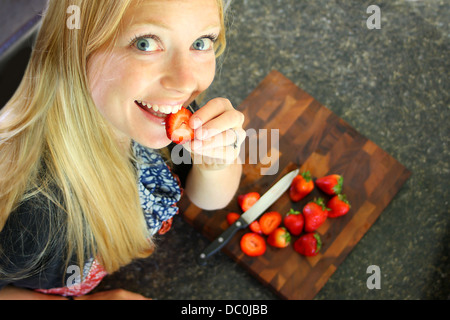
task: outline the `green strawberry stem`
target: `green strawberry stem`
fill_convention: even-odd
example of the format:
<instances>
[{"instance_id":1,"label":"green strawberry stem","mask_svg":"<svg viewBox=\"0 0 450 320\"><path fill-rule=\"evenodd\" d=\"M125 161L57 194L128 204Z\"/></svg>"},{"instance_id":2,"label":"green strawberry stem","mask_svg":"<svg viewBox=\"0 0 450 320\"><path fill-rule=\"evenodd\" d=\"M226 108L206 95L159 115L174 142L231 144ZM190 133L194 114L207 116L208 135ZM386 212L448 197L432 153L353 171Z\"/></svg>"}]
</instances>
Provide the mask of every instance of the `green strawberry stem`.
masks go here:
<instances>
[{"instance_id":1,"label":"green strawberry stem","mask_svg":"<svg viewBox=\"0 0 450 320\"><path fill-rule=\"evenodd\" d=\"M306 182L308 182L312 179L310 171L305 171L307 172L304 172L301 174L303 178L304 178Z\"/></svg>"},{"instance_id":2,"label":"green strawberry stem","mask_svg":"<svg viewBox=\"0 0 450 320\"><path fill-rule=\"evenodd\" d=\"M295 209L291 208L290 211L285 215L297 215L301 213L300 211L296 211Z\"/></svg>"},{"instance_id":3,"label":"green strawberry stem","mask_svg":"<svg viewBox=\"0 0 450 320\"><path fill-rule=\"evenodd\" d=\"M339 194L338 197L339 200L350 206L350 204L348 200L347 199L345 194Z\"/></svg>"},{"instance_id":4,"label":"green strawberry stem","mask_svg":"<svg viewBox=\"0 0 450 320\"><path fill-rule=\"evenodd\" d=\"M284 235L283 236L284 238L286 243L290 243L291 241L291 236L289 232L288 232L286 228L283 227L283 228L285 231Z\"/></svg>"},{"instance_id":5,"label":"green strawberry stem","mask_svg":"<svg viewBox=\"0 0 450 320\"><path fill-rule=\"evenodd\" d=\"M343 182L343 178L341 175L338 180L338 183L333 187L333 191L334 191L336 195L341 194L342 190Z\"/></svg>"},{"instance_id":6,"label":"green strawberry stem","mask_svg":"<svg viewBox=\"0 0 450 320\"><path fill-rule=\"evenodd\" d=\"M321 207L323 211L330 211L330 209L326 207L325 202L325 200L324 199L320 197L320 198L314 200L313 202L317 204Z\"/></svg>"},{"instance_id":7,"label":"green strawberry stem","mask_svg":"<svg viewBox=\"0 0 450 320\"><path fill-rule=\"evenodd\" d=\"M314 237L316 240L317 241L316 250L315 252L318 252L321 248L322 244L321 239L319 234L315 233L314 236Z\"/></svg>"}]
</instances>

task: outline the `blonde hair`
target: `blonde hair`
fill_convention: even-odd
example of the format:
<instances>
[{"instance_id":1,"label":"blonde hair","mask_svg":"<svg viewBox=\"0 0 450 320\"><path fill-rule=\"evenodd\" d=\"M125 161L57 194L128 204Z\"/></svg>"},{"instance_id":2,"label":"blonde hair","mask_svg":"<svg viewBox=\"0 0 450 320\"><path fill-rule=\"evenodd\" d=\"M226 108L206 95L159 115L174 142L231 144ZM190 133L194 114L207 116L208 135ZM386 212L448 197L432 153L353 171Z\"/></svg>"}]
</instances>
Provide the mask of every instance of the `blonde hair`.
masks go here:
<instances>
[{"instance_id":1,"label":"blonde hair","mask_svg":"<svg viewBox=\"0 0 450 320\"><path fill-rule=\"evenodd\" d=\"M106 45L111 49L119 32L123 16L134 0L112 0L94 1L72 0L49 0L47 10L28 66L19 88L0 113L0 231L4 226L9 216L23 201L38 195L43 195L61 209L47 213L59 222L55 227L65 225L67 260L75 253L82 267L85 257L96 256L106 271L111 273L136 258L149 256L153 249L153 243L149 237L139 199L136 183L137 179L131 151L124 155L110 126L97 110L91 97L87 75L87 63L93 52ZM81 28L72 30L66 27L67 8L74 4L80 8ZM222 0L217 0L223 25L217 42L216 55L220 55L225 47L225 31ZM62 240L50 238L45 250L52 250L52 244ZM34 267L38 266L41 261L35 261ZM0 276L6 272L0 269Z\"/></svg>"}]
</instances>

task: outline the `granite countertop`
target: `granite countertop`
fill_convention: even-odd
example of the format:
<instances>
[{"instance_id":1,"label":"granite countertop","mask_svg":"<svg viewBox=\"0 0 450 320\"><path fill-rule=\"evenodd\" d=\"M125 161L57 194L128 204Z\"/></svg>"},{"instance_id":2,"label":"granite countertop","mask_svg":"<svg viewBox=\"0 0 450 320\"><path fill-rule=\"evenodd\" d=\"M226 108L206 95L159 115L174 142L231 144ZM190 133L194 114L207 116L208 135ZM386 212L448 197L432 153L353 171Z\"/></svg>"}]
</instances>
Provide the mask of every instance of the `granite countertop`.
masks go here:
<instances>
[{"instance_id":1,"label":"granite countertop","mask_svg":"<svg viewBox=\"0 0 450 320\"><path fill-rule=\"evenodd\" d=\"M450 40L449 36L450 6L443 0L418 1L406 0L377 1L381 14L381 29L368 29L365 22L371 14L365 12L371 1L233 0L229 9L228 47L218 70L216 79L207 97L225 96L237 107L272 69L278 70L365 136L385 150L410 170L412 175L393 200L320 291L315 299L450 299L449 224L449 153L448 146L450 134L449 101ZM169 234L157 238L157 249L151 257L138 261L107 277L96 290L123 288L157 299L277 299L278 297L249 274L221 251L211 258L207 267L196 265L195 256L210 242L178 216ZM368 290L366 268L371 265L379 265L381 273L381 289ZM22 6L33 1L20 1Z\"/></svg>"}]
</instances>

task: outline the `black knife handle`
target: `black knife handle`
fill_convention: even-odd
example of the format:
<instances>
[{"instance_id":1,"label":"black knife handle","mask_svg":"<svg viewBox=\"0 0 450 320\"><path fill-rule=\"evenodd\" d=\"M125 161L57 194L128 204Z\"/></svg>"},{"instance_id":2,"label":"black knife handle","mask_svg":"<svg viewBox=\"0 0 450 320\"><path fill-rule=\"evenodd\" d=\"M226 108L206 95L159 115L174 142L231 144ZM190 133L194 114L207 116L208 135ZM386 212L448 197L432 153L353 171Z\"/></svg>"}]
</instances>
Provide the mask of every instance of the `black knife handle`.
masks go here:
<instances>
[{"instance_id":1,"label":"black knife handle","mask_svg":"<svg viewBox=\"0 0 450 320\"><path fill-rule=\"evenodd\" d=\"M236 222L229 227L218 237L207 247L203 251L198 257L197 260L198 264L205 265L207 259L221 249L234 235L239 229L245 228L248 224L240 217Z\"/></svg>"}]
</instances>

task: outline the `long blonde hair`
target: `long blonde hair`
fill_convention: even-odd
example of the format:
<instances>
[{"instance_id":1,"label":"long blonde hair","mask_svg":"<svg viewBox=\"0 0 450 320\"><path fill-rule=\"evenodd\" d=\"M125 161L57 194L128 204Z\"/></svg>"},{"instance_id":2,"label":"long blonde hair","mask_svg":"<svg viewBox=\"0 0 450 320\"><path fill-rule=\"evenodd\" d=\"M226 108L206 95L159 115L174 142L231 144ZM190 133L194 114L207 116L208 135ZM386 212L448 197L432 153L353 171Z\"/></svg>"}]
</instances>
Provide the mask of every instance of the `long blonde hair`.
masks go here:
<instances>
[{"instance_id":1,"label":"long blonde hair","mask_svg":"<svg viewBox=\"0 0 450 320\"><path fill-rule=\"evenodd\" d=\"M91 54L105 45L112 49L120 29L123 16L134 0L104 0L100 1L72 0L49 0L40 31L28 66L19 88L0 113L0 231L4 226L9 216L23 201L38 195L44 196L62 209L55 212L49 212L53 219L64 221L68 259L75 253L81 266L86 256L96 256L106 271L112 273L135 258L148 256L152 252L153 244L149 236L139 200L136 184L137 179L131 152L124 155L110 126L97 110L91 97L87 75L87 63ZM66 28L67 8L72 5L79 6L81 14L80 29ZM225 35L222 0L217 0L223 25L215 55L220 55L225 47ZM46 245L47 250L52 250L51 245ZM0 275L6 273L0 269Z\"/></svg>"}]
</instances>

